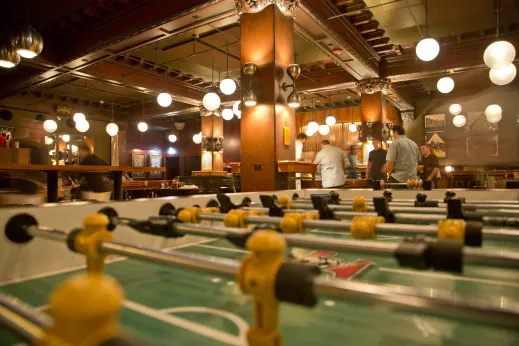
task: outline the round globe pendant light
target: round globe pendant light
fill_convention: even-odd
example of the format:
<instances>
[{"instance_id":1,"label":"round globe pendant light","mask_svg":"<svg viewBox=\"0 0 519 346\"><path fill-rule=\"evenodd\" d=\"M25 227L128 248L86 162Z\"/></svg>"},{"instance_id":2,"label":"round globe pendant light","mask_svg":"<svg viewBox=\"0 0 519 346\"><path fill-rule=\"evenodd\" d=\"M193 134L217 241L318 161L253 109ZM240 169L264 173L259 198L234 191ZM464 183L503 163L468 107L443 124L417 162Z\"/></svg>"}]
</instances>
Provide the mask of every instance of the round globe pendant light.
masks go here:
<instances>
[{"instance_id":1,"label":"round globe pendant light","mask_svg":"<svg viewBox=\"0 0 519 346\"><path fill-rule=\"evenodd\" d=\"M27 26L17 32L13 38L12 36L11 42L14 48L19 55L24 58L31 59L39 55L43 49L43 40L40 34L31 26Z\"/></svg>"},{"instance_id":2,"label":"round globe pendant light","mask_svg":"<svg viewBox=\"0 0 519 346\"><path fill-rule=\"evenodd\" d=\"M203 104L206 109L210 111L213 111L219 108L221 103L220 97L215 93L210 92L206 94L203 99Z\"/></svg>"},{"instance_id":3,"label":"round globe pendant light","mask_svg":"<svg viewBox=\"0 0 519 346\"><path fill-rule=\"evenodd\" d=\"M52 137L45 136L45 144L47 145L51 145L54 141Z\"/></svg>"},{"instance_id":4,"label":"round globe pendant light","mask_svg":"<svg viewBox=\"0 0 519 346\"><path fill-rule=\"evenodd\" d=\"M117 135L119 130L118 125L112 122L106 125L106 131L108 134L108 135L112 137Z\"/></svg>"},{"instance_id":5,"label":"round globe pendant light","mask_svg":"<svg viewBox=\"0 0 519 346\"><path fill-rule=\"evenodd\" d=\"M492 82L497 85L504 85L508 84L514 80L516 76L517 72L516 66L512 63L503 68L498 69L494 68L490 69L489 73L489 77Z\"/></svg>"},{"instance_id":6,"label":"round globe pendant light","mask_svg":"<svg viewBox=\"0 0 519 346\"><path fill-rule=\"evenodd\" d=\"M82 133L88 131L89 127L89 122L86 120L81 120L83 121L78 121L75 126L77 131L82 132Z\"/></svg>"},{"instance_id":7,"label":"round globe pendant light","mask_svg":"<svg viewBox=\"0 0 519 346\"><path fill-rule=\"evenodd\" d=\"M357 125L353 123L351 123L348 127L349 131L352 133L356 132L357 130Z\"/></svg>"},{"instance_id":8,"label":"round globe pendant light","mask_svg":"<svg viewBox=\"0 0 519 346\"><path fill-rule=\"evenodd\" d=\"M157 101L159 105L163 107L167 107L171 105L172 101L172 98L170 94L168 93L162 92L164 93L160 93L157 97Z\"/></svg>"},{"instance_id":9,"label":"round globe pendant light","mask_svg":"<svg viewBox=\"0 0 519 346\"><path fill-rule=\"evenodd\" d=\"M146 122L139 122L137 127L140 132L146 132L148 130L148 126Z\"/></svg>"},{"instance_id":10,"label":"round globe pendant light","mask_svg":"<svg viewBox=\"0 0 519 346\"><path fill-rule=\"evenodd\" d=\"M324 136L328 135L330 131L330 127L327 125L320 125L318 130L320 134Z\"/></svg>"},{"instance_id":11,"label":"round globe pendant light","mask_svg":"<svg viewBox=\"0 0 519 346\"><path fill-rule=\"evenodd\" d=\"M168 140L173 143L176 142L177 138L177 136L172 134L173 135L169 135L168 138Z\"/></svg>"},{"instance_id":12,"label":"round globe pendant light","mask_svg":"<svg viewBox=\"0 0 519 346\"><path fill-rule=\"evenodd\" d=\"M453 122L454 126L459 127L457 128L462 127L466 124L466 120L465 116L461 115L457 115L453 118Z\"/></svg>"},{"instance_id":13,"label":"round globe pendant light","mask_svg":"<svg viewBox=\"0 0 519 346\"><path fill-rule=\"evenodd\" d=\"M452 78L448 77L444 77L440 79L439 79L437 83L437 87L440 92L443 93L447 93L451 92L454 88L454 82Z\"/></svg>"},{"instance_id":14,"label":"round globe pendant light","mask_svg":"<svg viewBox=\"0 0 519 346\"><path fill-rule=\"evenodd\" d=\"M311 130L310 131L314 132L314 133L318 131L319 127L318 123L314 121L312 121L308 124L307 128Z\"/></svg>"},{"instance_id":15,"label":"round globe pendant light","mask_svg":"<svg viewBox=\"0 0 519 346\"><path fill-rule=\"evenodd\" d=\"M231 95L235 92L236 88L236 83L234 80L227 76L227 77L223 79L220 83L220 89L223 94L227 95Z\"/></svg>"},{"instance_id":16,"label":"round globe pendant light","mask_svg":"<svg viewBox=\"0 0 519 346\"><path fill-rule=\"evenodd\" d=\"M419 59L423 61L430 61L434 59L438 56L440 49L439 43L435 39L431 38L425 38L420 41L416 47L416 54Z\"/></svg>"},{"instance_id":17,"label":"round globe pendant light","mask_svg":"<svg viewBox=\"0 0 519 346\"><path fill-rule=\"evenodd\" d=\"M490 68L494 69L494 68L498 69L506 67L514 61L516 53L515 48L512 44L506 41L498 41L491 44L486 48L483 58L486 65Z\"/></svg>"},{"instance_id":18,"label":"round globe pendant light","mask_svg":"<svg viewBox=\"0 0 519 346\"><path fill-rule=\"evenodd\" d=\"M325 122L328 126L332 126L336 124L336 119L333 115L329 115L326 119Z\"/></svg>"},{"instance_id":19,"label":"round globe pendant light","mask_svg":"<svg viewBox=\"0 0 519 346\"><path fill-rule=\"evenodd\" d=\"M234 115L232 109L228 108L225 108L222 112L222 116L224 120L230 120L232 119Z\"/></svg>"},{"instance_id":20,"label":"round globe pendant light","mask_svg":"<svg viewBox=\"0 0 519 346\"><path fill-rule=\"evenodd\" d=\"M429 33L428 28L429 30L428 19L428 4L427 0L426 0L425 5L425 11L426 19L425 17L426 27L426 31L425 38L420 41L416 47L416 54L419 59L423 61L430 61L434 59L438 56L440 49L439 43L434 39L429 37Z\"/></svg>"},{"instance_id":21,"label":"round globe pendant light","mask_svg":"<svg viewBox=\"0 0 519 346\"><path fill-rule=\"evenodd\" d=\"M238 118L239 120L241 117L241 101L236 101L233 105L233 112Z\"/></svg>"},{"instance_id":22,"label":"round globe pendant light","mask_svg":"<svg viewBox=\"0 0 519 346\"><path fill-rule=\"evenodd\" d=\"M202 140L202 134L201 132L196 134L193 137L193 142L196 144L201 144Z\"/></svg>"},{"instance_id":23,"label":"round globe pendant light","mask_svg":"<svg viewBox=\"0 0 519 346\"><path fill-rule=\"evenodd\" d=\"M305 132L308 137L310 137L314 135L316 133L310 130L312 129L308 128L307 129Z\"/></svg>"},{"instance_id":24,"label":"round globe pendant light","mask_svg":"<svg viewBox=\"0 0 519 346\"><path fill-rule=\"evenodd\" d=\"M0 46L0 67L6 68L10 68L14 67L20 63L21 59L20 55L18 54L10 42L4 44Z\"/></svg>"},{"instance_id":25,"label":"round globe pendant light","mask_svg":"<svg viewBox=\"0 0 519 346\"><path fill-rule=\"evenodd\" d=\"M450 104L449 110L450 114L455 115L455 116L460 114L462 110L462 109L461 105L457 104L452 104L451 106Z\"/></svg>"},{"instance_id":26,"label":"round globe pendant light","mask_svg":"<svg viewBox=\"0 0 519 346\"><path fill-rule=\"evenodd\" d=\"M64 135L61 136L61 137L64 142L67 143L70 141L70 135L66 134Z\"/></svg>"},{"instance_id":27,"label":"round globe pendant light","mask_svg":"<svg viewBox=\"0 0 519 346\"><path fill-rule=\"evenodd\" d=\"M53 120L47 120L43 123L43 127L46 132L51 133L55 132L57 129L57 123Z\"/></svg>"},{"instance_id":28,"label":"round globe pendant light","mask_svg":"<svg viewBox=\"0 0 519 346\"><path fill-rule=\"evenodd\" d=\"M485 110L485 114L486 118L489 122L494 124L499 122L501 120L502 116L502 109L499 105L495 104L493 104L488 106Z\"/></svg>"},{"instance_id":29,"label":"round globe pendant light","mask_svg":"<svg viewBox=\"0 0 519 346\"><path fill-rule=\"evenodd\" d=\"M73 117L74 122L77 122L75 123L86 120L86 118L84 114L79 112L77 113L75 113Z\"/></svg>"}]
</instances>

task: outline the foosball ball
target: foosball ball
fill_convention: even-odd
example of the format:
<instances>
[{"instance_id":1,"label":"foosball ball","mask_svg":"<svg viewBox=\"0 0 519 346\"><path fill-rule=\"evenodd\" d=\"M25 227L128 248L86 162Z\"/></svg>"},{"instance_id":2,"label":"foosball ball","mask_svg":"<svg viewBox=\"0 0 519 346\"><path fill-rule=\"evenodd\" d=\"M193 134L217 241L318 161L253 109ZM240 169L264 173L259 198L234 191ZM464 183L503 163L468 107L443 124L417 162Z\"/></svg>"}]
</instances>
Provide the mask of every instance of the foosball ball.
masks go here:
<instances>
[{"instance_id":1,"label":"foosball ball","mask_svg":"<svg viewBox=\"0 0 519 346\"><path fill-rule=\"evenodd\" d=\"M171 198L109 203L80 203L68 206L16 208L7 210L1 218L4 236L0 245L4 251L0 281L0 338L6 346L22 342L34 345L244 345L258 346L299 345L317 345L337 339L356 345L514 345L519 339L519 204L512 193L496 196L460 192L428 191L426 197L410 198L410 191L386 193L347 191L327 193L315 190L292 191ZM489 204L502 206L495 209L485 208ZM408 212L430 209L430 213ZM14 264L6 267L7 258Z\"/></svg>"}]
</instances>

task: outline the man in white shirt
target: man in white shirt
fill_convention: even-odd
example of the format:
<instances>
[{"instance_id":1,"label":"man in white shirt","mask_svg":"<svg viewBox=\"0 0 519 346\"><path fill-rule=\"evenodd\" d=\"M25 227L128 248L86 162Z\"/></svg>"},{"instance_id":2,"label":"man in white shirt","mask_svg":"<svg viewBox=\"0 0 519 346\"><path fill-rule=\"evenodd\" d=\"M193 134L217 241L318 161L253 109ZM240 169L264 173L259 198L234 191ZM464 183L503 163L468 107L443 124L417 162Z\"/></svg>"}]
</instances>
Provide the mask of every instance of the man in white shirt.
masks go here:
<instances>
[{"instance_id":1,"label":"man in white shirt","mask_svg":"<svg viewBox=\"0 0 519 346\"><path fill-rule=\"evenodd\" d=\"M296 144L295 148L296 154L296 161L304 161L304 155L303 150L304 144L307 140L307 135L303 133L299 133L296 138ZM296 189L301 189L301 180L296 180ZM296 173L296 177L301 177L301 173Z\"/></svg>"},{"instance_id":2,"label":"man in white shirt","mask_svg":"<svg viewBox=\"0 0 519 346\"><path fill-rule=\"evenodd\" d=\"M313 162L318 165L318 170L321 174L322 184L322 188L343 188L345 181L345 169L349 167L349 161L347 156L343 150L339 148L331 146L329 140L323 140L321 143L321 149Z\"/></svg>"}]
</instances>

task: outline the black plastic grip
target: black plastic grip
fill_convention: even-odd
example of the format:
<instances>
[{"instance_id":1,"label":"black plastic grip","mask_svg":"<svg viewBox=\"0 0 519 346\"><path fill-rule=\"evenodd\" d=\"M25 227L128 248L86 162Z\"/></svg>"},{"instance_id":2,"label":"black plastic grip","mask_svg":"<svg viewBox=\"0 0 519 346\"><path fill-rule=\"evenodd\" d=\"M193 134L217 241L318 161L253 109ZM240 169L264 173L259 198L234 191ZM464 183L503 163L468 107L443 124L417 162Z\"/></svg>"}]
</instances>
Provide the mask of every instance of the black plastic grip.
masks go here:
<instances>
[{"instance_id":1,"label":"black plastic grip","mask_svg":"<svg viewBox=\"0 0 519 346\"><path fill-rule=\"evenodd\" d=\"M430 243L429 262L432 268L436 270L457 273L463 273L463 244L461 241L453 240L445 240L441 239Z\"/></svg>"},{"instance_id":2,"label":"black plastic grip","mask_svg":"<svg viewBox=\"0 0 519 346\"><path fill-rule=\"evenodd\" d=\"M75 247L75 240L77 236L82 230L81 228L76 228L69 233L66 240L67 247L73 252L77 252L77 250Z\"/></svg>"},{"instance_id":3,"label":"black plastic grip","mask_svg":"<svg viewBox=\"0 0 519 346\"><path fill-rule=\"evenodd\" d=\"M419 270L424 270L430 268L430 263L428 263L428 257L429 245L425 239L418 239L410 238L399 244L398 248L396 250L394 255L400 267L407 267Z\"/></svg>"},{"instance_id":4,"label":"black plastic grip","mask_svg":"<svg viewBox=\"0 0 519 346\"><path fill-rule=\"evenodd\" d=\"M286 262L281 265L276 275L275 288L275 296L281 301L308 307L314 307L317 303L317 298L313 290L313 279L320 274L320 269L316 266L312 266L299 263L294 263Z\"/></svg>"},{"instance_id":5,"label":"black plastic grip","mask_svg":"<svg viewBox=\"0 0 519 346\"><path fill-rule=\"evenodd\" d=\"M483 242L483 223L474 221L467 221L465 227L465 245L475 247L481 247Z\"/></svg>"},{"instance_id":6,"label":"black plastic grip","mask_svg":"<svg viewBox=\"0 0 519 346\"><path fill-rule=\"evenodd\" d=\"M14 216L10 218L6 224L4 231L5 235L10 241L14 243L21 244L27 243L33 239L33 236L27 232L27 227L33 226L37 226L38 224L36 220L32 215L23 213Z\"/></svg>"}]
</instances>

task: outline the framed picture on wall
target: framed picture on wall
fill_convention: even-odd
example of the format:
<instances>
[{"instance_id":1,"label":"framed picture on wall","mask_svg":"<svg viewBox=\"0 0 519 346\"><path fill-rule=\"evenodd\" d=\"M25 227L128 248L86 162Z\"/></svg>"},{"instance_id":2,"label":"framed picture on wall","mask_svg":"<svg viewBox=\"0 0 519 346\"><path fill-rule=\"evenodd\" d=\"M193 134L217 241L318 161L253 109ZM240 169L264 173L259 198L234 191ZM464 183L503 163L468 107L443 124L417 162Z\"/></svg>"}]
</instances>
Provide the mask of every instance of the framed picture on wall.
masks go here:
<instances>
[{"instance_id":1,"label":"framed picture on wall","mask_svg":"<svg viewBox=\"0 0 519 346\"><path fill-rule=\"evenodd\" d=\"M481 158L488 157L496 157L499 155L498 146L498 135L486 136L488 135L480 135L476 136L470 136L466 138L466 153L467 157L477 157Z\"/></svg>"},{"instance_id":2,"label":"framed picture on wall","mask_svg":"<svg viewBox=\"0 0 519 346\"><path fill-rule=\"evenodd\" d=\"M488 121L483 111L477 112L469 112L467 115L467 123L466 127L468 132L472 135L481 134L487 134L491 132L497 131L498 127L498 124L493 124Z\"/></svg>"},{"instance_id":3,"label":"framed picture on wall","mask_svg":"<svg viewBox=\"0 0 519 346\"><path fill-rule=\"evenodd\" d=\"M132 167L145 167L145 157L144 153L132 153ZM144 172L131 172L131 177L135 179L142 179L146 178L146 173Z\"/></svg>"},{"instance_id":4,"label":"framed picture on wall","mask_svg":"<svg viewBox=\"0 0 519 346\"><path fill-rule=\"evenodd\" d=\"M446 143L444 139L442 138L443 134L443 131L435 131L431 132L426 132L425 135L425 141L426 143L431 145L434 153L439 159L442 159L447 157L446 152Z\"/></svg>"},{"instance_id":5,"label":"framed picture on wall","mask_svg":"<svg viewBox=\"0 0 519 346\"><path fill-rule=\"evenodd\" d=\"M162 155L155 154L151 154L150 153L149 158L150 167L162 167L162 163L163 157ZM154 179L163 177L163 173L161 172L150 172L149 175L150 178L154 178Z\"/></svg>"},{"instance_id":6,"label":"framed picture on wall","mask_svg":"<svg viewBox=\"0 0 519 346\"><path fill-rule=\"evenodd\" d=\"M425 127L426 129L439 128L445 128L446 125L445 114L435 114L431 115L425 115Z\"/></svg>"}]
</instances>

